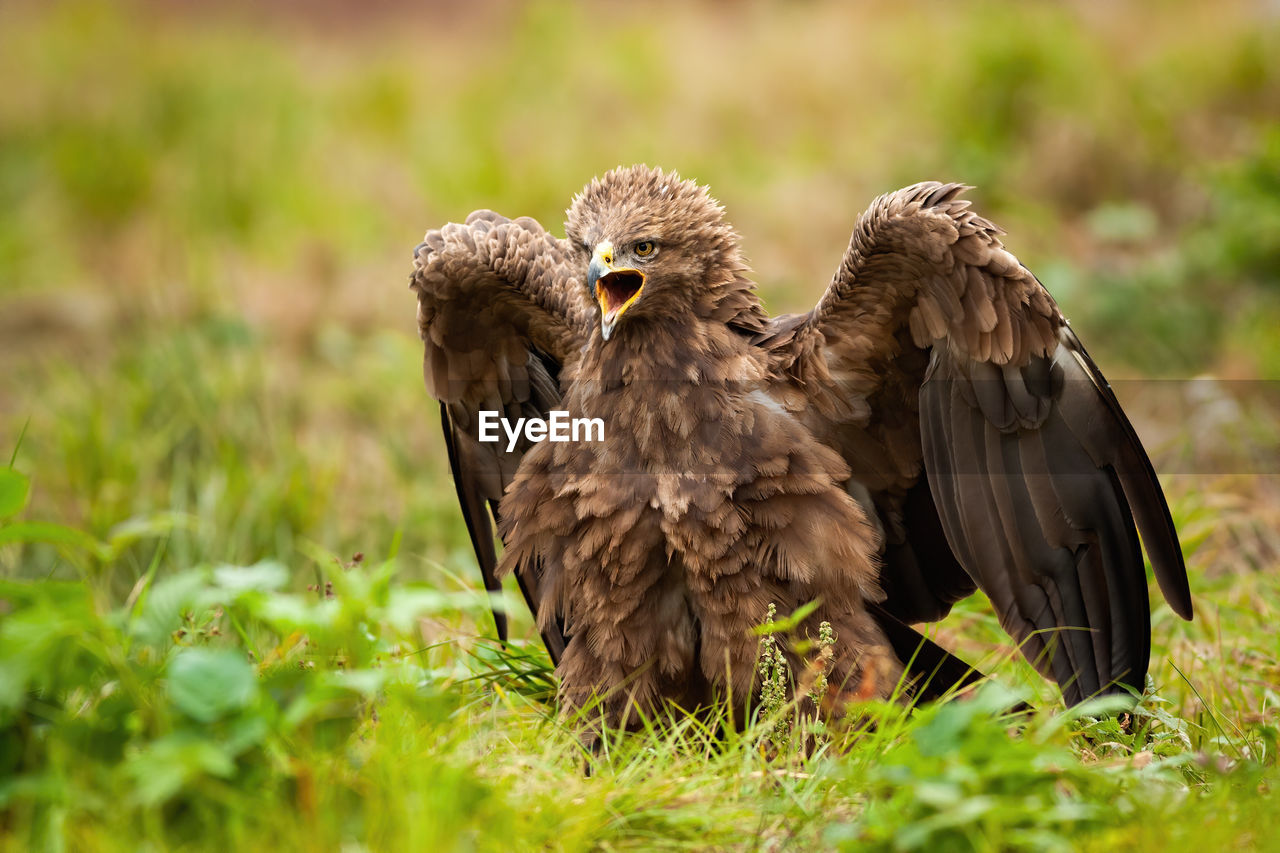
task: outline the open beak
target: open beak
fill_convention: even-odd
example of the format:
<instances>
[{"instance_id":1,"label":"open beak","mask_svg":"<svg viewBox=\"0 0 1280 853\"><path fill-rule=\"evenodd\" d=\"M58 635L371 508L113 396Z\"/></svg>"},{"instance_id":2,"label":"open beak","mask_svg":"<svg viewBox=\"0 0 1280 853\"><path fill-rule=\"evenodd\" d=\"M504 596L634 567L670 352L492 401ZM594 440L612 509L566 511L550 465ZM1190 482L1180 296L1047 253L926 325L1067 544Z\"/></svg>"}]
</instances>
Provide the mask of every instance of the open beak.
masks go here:
<instances>
[{"instance_id":1,"label":"open beak","mask_svg":"<svg viewBox=\"0 0 1280 853\"><path fill-rule=\"evenodd\" d=\"M643 289L645 277L640 271L632 268L615 269L612 265L613 257L612 246L606 242L596 248L588 269L588 287L593 291L601 309L602 317L601 329L604 340L609 340L620 317L638 298Z\"/></svg>"}]
</instances>

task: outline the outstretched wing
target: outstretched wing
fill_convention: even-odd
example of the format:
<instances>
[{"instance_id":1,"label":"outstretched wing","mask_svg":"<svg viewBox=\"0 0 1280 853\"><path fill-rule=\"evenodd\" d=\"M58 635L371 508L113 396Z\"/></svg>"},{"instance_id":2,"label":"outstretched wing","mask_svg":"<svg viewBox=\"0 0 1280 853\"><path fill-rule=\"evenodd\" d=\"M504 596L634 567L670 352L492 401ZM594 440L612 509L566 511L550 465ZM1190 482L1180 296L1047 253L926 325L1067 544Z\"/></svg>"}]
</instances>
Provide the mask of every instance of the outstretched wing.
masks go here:
<instances>
[{"instance_id":1,"label":"outstretched wing","mask_svg":"<svg viewBox=\"0 0 1280 853\"><path fill-rule=\"evenodd\" d=\"M528 447L523 441L508 453L505 434L498 443L479 441L480 411L490 411L514 423L517 418L545 417L561 400L560 373L580 352L589 328L590 307L585 300L579 266L569 242L552 237L532 218L509 220L490 211L476 211L462 224L453 223L429 232L415 251L415 268L409 285L417 293L419 330L424 343L424 375L428 391L440 401L442 425L458 498L488 590L499 591L493 528L499 502ZM539 602L538 575L526 573L519 575L522 592L534 613ZM565 647L565 636L554 625L542 634L554 661ZM506 640L506 615L494 612L499 639Z\"/></svg>"},{"instance_id":2,"label":"outstretched wing","mask_svg":"<svg viewBox=\"0 0 1280 853\"><path fill-rule=\"evenodd\" d=\"M1140 534L1163 594L1175 611L1188 620L1193 611L1181 551L1163 494L1145 452L1110 388L1038 280L1001 245L998 228L972 212L956 184L923 183L880 197L859 220L842 264L820 304L807 316L779 319L765 340L792 398L802 394L810 426L840 450L855 471L849 490L880 518L885 536L883 579L886 610L906 622L937 620L978 585L990 597L1002 624L1036 668L1059 683L1068 704L1127 684L1141 690L1150 658L1150 614Z\"/></svg>"}]
</instances>

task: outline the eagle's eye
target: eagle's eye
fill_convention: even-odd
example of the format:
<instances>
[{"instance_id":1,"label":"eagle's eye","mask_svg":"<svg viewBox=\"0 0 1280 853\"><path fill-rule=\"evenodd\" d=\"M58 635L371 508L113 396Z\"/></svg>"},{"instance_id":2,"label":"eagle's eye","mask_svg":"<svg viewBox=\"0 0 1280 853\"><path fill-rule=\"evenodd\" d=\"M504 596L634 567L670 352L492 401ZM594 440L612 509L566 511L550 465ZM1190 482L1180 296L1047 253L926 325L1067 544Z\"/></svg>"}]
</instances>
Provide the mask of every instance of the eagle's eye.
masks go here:
<instances>
[{"instance_id":1,"label":"eagle's eye","mask_svg":"<svg viewBox=\"0 0 1280 853\"><path fill-rule=\"evenodd\" d=\"M652 241L645 240L635 244L634 249L634 253L639 257L647 257L653 254L656 250L656 244Z\"/></svg>"}]
</instances>

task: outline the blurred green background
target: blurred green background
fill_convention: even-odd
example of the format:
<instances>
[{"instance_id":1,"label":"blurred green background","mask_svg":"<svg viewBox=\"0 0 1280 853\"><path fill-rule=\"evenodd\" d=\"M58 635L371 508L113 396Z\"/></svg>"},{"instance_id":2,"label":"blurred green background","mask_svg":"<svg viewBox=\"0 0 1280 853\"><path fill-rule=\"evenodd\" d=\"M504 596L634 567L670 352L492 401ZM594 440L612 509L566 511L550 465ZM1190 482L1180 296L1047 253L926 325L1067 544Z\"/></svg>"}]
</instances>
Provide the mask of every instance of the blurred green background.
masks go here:
<instances>
[{"instance_id":1,"label":"blurred green background","mask_svg":"<svg viewBox=\"0 0 1280 853\"><path fill-rule=\"evenodd\" d=\"M1280 378L1280 76L1275 9L1262 4L928 4L567 4L156 4L4 4L0 16L0 238L0 420L10 448L27 417L32 421L22 456L38 470L37 507L98 530L136 513L165 507L214 515L201 549L248 560L265 541L286 552L297 535L315 536L337 550L374 549L399 527L416 551L438 558L459 542L431 407L418 382L408 255L425 230L481 207L538 218L559 234L568 198L591 177L615 165L649 161L710 184L738 227L771 311L803 310L815 302L840 257L856 216L876 194L922 179L965 180L979 209L1009 230L1008 245L1046 282L1112 379L1146 375Z\"/></svg>"},{"instance_id":2,"label":"blurred green background","mask_svg":"<svg viewBox=\"0 0 1280 853\"><path fill-rule=\"evenodd\" d=\"M923 179L967 181L977 208L1008 230L1007 245L1045 282L1111 379L1216 377L1232 380L1193 394L1181 383L1118 386L1166 477L1195 578L1219 578L1214 606L1239 607L1261 626L1275 616L1274 586L1259 594L1248 578L1277 566L1280 493L1275 477L1248 476L1261 458L1276 473L1280 321L1280 8L1274 2L682 3L173 3L119 2L0 4L0 424L0 449L32 483L24 518L58 522L114 546L90 555L64 544L0 544L0 577L73 581L91 588L101 612L136 598L138 580L211 564L283 560L299 589L336 555L397 556L396 579L453 591L477 586L431 404L421 384L409 255L425 230L483 207L535 217L560 234L565 205L586 180L616 165L648 161L710 185L736 224L771 311L805 310L819 297L859 215L875 195ZM1214 672L1213 628L1185 636L1157 618L1157 648L1195 671ZM489 632L485 614L451 609L428 639ZM1264 690L1247 711L1274 722L1274 702ZM1274 638L1256 666L1263 684L1275 673ZM1197 714L1197 697L1185 690L1176 707Z\"/></svg>"}]
</instances>

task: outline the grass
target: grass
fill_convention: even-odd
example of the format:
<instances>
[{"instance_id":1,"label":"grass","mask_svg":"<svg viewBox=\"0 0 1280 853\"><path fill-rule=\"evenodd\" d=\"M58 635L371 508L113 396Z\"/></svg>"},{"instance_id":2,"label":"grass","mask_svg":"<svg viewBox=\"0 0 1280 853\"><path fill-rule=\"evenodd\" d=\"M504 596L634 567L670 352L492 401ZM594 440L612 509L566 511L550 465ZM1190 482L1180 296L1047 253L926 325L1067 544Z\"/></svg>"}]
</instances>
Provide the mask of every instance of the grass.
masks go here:
<instances>
[{"instance_id":1,"label":"grass","mask_svg":"<svg viewBox=\"0 0 1280 853\"><path fill-rule=\"evenodd\" d=\"M358 13L339 4L252 20L244 7L182 13L130 4L6 4L0 8L0 72L15 84L0 90L0 449L14 461L0 472L0 850L583 848L1201 849L1275 847L1280 674L1276 380L1280 376L1279 69L1268 53L1276 24L1242 3L1203 11L1192 2L1093 11L1066 6L750 6L731 19L709 4L600 12L555 2L466 13L413 7ZM612 740L589 778L570 727L557 719L546 657L533 645L496 648L420 371L407 279L409 251L425 229L483 206L556 224L571 193L604 168L646 159L709 182L739 227L772 309L799 310L816 300L858 212L876 193L923 178L968 180L983 211L1010 230L1009 244L1052 290L1110 376L1156 454L1191 568L1198 619L1189 625L1154 605L1152 686L1129 730L1107 715L1069 714L1009 646L984 600L963 602L936 637L997 676L979 697L919 711L872 705L812 753L772 747L772 719L726 735L695 719ZM1040 709L1022 723L1001 715L1016 697ZM529 616L512 606L516 637L534 638ZM1206 373L1241 382L1151 382Z\"/></svg>"},{"instance_id":2,"label":"grass","mask_svg":"<svg viewBox=\"0 0 1280 853\"><path fill-rule=\"evenodd\" d=\"M69 543L60 547L85 570L79 581L5 582L0 591L9 608L0 637L0 719L4 719L6 828L14 848L134 849L141 837L167 848L277 845L288 849L327 848L356 840L374 850L426 846L455 849L880 845L897 849L1063 849L1210 845L1236 847L1265 840L1278 827L1269 792L1275 782L1274 647L1222 650L1205 639L1234 598L1276 600L1274 577L1249 590L1202 594L1222 604L1198 626L1164 625L1156 634L1171 651L1155 668L1155 684L1127 730L1113 717L1057 712L1022 664L998 663L1002 678L970 700L942 703L907 716L897 705L869 705L856 728L834 727L816 752L774 748L776 729L770 719L726 736L694 718L611 739L589 778L571 730L555 718L545 657L532 650L506 652L486 641L431 638L443 625L484 618L485 599L396 578L396 563L320 561L314 572L277 563L196 568L161 576L162 555L121 605L110 605L94 569L113 559L109 545L92 555ZM1266 632L1267 614L1241 609L1235 632L1255 638ZM1001 717L1015 699L1036 694L1043 709L1026 721ZM293 573L313 577L309 591L287 592ZM991 635L990 617L971 608L964 617Z\"/></svg>"}]
</instances>

